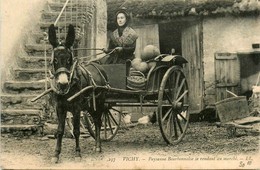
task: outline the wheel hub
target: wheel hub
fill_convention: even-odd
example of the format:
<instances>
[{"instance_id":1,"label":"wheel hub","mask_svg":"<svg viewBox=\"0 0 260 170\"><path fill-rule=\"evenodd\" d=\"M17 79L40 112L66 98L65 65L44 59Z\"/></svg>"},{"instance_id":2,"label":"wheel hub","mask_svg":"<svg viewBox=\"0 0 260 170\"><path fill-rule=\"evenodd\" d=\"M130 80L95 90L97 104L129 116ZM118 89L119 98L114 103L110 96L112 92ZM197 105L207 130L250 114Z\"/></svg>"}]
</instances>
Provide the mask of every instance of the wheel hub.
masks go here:
<instances>
[{"instance_id":1,"label":"wheel hub","mask_svg":"<svg viewBox=\"0 0 260 170\"><path fill-rule=\"evenodd\" d=\"M172 107L174 110L181 109L183 104L182 102L174 102L172 106Z\"/></svg>"}]
</instances>

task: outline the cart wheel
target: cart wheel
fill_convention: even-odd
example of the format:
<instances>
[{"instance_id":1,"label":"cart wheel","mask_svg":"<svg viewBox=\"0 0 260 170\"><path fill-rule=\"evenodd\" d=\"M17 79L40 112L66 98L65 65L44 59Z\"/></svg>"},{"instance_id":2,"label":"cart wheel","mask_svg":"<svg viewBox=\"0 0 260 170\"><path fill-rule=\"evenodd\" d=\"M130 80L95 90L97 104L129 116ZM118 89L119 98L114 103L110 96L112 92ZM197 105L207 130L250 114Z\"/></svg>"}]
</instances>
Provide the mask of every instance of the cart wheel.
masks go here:
<instances>
[{"instance_id":1,"label":"cart wheel","mask_svg":"<svg viewBox=\"0 0 260 170\"><path fill-rule=\"evenodd\" d=\"M168 69L163 78L160 87L158 99L158 121L162 135L165 141L169 144L176 144L180 142L184 136L188 127L189 119L189 114L188 109L189 105L188 96L188 88L187 81L182 71L181 67L177 66L173 66Z\"/></svg>"},{"instance_id":2,"label":"cart wheel","mask_svg":"<svg viewBox=\"0 0 260 170\"><path fill-rule=\"evenodd\" d=\"M102 122L101 130L100 133L100 137L102 141L109 141L113 139L117 133L120 126L121 118L121 112L115 108L111 107L105 111L101 118ZM92 117L91 116L87 111L84 115L84 116L86 127L93 138L95 138L95 128Z\"/></svg>"}]
</instances>

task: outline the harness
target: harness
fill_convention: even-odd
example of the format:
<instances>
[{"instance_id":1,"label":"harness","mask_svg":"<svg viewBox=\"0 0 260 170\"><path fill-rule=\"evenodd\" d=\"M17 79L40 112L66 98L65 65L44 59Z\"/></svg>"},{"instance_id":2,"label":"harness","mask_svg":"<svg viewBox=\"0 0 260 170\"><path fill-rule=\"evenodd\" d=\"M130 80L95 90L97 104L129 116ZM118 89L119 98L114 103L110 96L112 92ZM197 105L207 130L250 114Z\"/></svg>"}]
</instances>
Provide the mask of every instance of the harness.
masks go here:
<instances>
[{"instance_id":1,"label":"harness","mask_svg":"<svg viewBox=\"0 0 260 170\"><path fill-rule=\"evenodd\" d=\"M95 90L97 86L97 85L90 71L86 68L80 64L78 64L79 68L83 73L84 74L82 74L85 79L88 80L88 77L90 78L89 85L93 87L92 93L93 105L94 110L96 110L96 97L98 97L101 93L100 91L100 93L96 95ZM98 72L104 81L107 87L108 85L109 87L109 84L107 80L102 73L98 67L93 63L88 63L88 65L92 65ZM88 76L87 78L84 73L86 73ZM90 101L89 99L88 101ZM90 106L90 103L89 104Z\"/></svg>"},{"instance_id":2,"label":"harness","mask_svg":"<svg viewBox=\"0 0 260 170\"><path fill-rule=\"evenodd\" d=\"M60 95L64 95L68 94L72 86L74 85L73 82L74 77L76 68L79 68L81 71L83 76L89 84L89 85L93 87L92 95L93 101L93 106L95 111L96 109L96 97L97 97L102 93L100 93L96 95L95 92L97 85L95 81L91 72L80 63L79 63L77 58L75 56L74 58L73 52L69 49L67 49L69 51L67 52L71 53L73 59L73 63L69 71L67 68L63 67L60 68L55 71L53 61L54 63L54 53L57 49L58 50L66 49L64 46L61 45L53 49L52 53L51 64L52 65L51 70L49 70L50 75L50 80L51 88L55 93ZM59 90L55 81L55 76L61 72L65 72L65 73L69 74L69 78L68 87L65 92L62 92ZM92 66L97 70L99 74L102 78L106 85L107 86L109 86L109 84L107 80L101 71L96 64L95 64L91 62L86 65L90 65Z\"/></svg>"},{"instance_id":3,"label":"harness","mask_svg":"<svg viewBox=\"0 0 260 170\"><path fill-rule=\"evenodd\" d=\"M71 84L72 80L75 70L76 64L77 66L78 61L74 56L73 52L69 49L67 49L69 53L71 54L73 59L73 63L69 71L67 68L63 67L60 68L55 71L53 62L54 60L54 52L58 50L61 50L66 49L64 46L60 45L58 46L52 50L52 54L50 63L51 65L51 70L49 70L50 78L50 83L51 87L56 94L62 95L66 95L69 91L71 87ZM62 73L60 72L64 72L69 74L69 83L68 81L69 86L65 92L61 92L58 88L54 78L57 74Z\"/></svg>"}]
</instances>

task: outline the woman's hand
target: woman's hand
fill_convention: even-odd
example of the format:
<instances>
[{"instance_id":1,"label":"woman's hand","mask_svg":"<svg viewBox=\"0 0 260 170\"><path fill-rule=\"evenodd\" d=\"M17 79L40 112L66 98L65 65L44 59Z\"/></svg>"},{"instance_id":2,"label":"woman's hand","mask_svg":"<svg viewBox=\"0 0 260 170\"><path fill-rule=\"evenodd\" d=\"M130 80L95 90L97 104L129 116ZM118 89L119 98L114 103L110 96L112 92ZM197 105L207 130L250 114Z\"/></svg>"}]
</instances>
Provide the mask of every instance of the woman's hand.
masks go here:
<instances>
[{"instance_id":1,"label":"woman's hand","mask_svg":"<svg viewBox=\"0 0 260 170\"><path fill-rule=\"evenodd\" d=\"M123 49L123 47L116 47L115 50L119 52L121 52Z\"/></svg>"},{"instance_id":2,"label":"woman's hand","mask_svg":"<svg viewBox=\"0 0 260 170\"><path fill-rule=\"evenodd\" d=\"M108 53L109 53L108 49L107 48L103 48L102 51L107 54Z\"/></svg>"},{"instance_id":3,"label":"woman's hand","mask_svg":"<svg viewBox=\"0 0 260 170\"><path fill-rule=\"evenodd\" d=\"M114 51L121 52L123 49L123 47L117 47L112 50L105 48L102 49L103 52L106 53L106 54L116 52Z\"/></svg>"}]
</instances>

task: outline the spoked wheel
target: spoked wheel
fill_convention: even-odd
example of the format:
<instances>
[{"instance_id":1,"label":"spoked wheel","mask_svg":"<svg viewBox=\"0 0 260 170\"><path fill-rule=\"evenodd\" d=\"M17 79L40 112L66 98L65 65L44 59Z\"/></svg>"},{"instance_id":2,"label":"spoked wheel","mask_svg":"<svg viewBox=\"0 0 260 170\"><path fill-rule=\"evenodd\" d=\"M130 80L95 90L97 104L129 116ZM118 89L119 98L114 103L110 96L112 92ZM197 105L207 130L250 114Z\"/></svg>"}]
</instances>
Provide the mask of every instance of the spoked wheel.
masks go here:
<instances>
[{"instance_id":1,"label":"spoked wheel","mask_svg":"<svg viewBox=\"0 0 260 170\"><path fill-rule=\"evenodd\" d=\"M188 127L189 119L189 114L188 109L189 105L188 98L188 88L187 81L182 71L181 67L177 66L173 66L167 70L162 80L160 87L158 99L158 121L162 135L165 141L169 144L176 144L180 142L184 136Z\"/></svg>"},{"instance_id":2,"label":"spoked wheel","mask_svg":"<svg viewBox=\"0 0 260 170\"><path fill-rule=\"evenodd\" d=\"M113 139L116 135L120 126L121 118L121 112L115 108L113 107L107 107L107 108L101 118L102 122L101 130L100 133L100 137L102 141L109 141ZM93 138L95 138L95 127L93 121L93 119L87 111L84 115L84 118L86 123L86 127Z\"/></svg>"}]
</instances>

